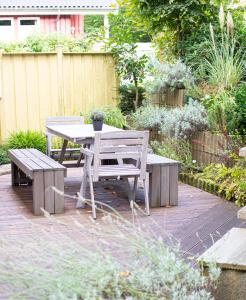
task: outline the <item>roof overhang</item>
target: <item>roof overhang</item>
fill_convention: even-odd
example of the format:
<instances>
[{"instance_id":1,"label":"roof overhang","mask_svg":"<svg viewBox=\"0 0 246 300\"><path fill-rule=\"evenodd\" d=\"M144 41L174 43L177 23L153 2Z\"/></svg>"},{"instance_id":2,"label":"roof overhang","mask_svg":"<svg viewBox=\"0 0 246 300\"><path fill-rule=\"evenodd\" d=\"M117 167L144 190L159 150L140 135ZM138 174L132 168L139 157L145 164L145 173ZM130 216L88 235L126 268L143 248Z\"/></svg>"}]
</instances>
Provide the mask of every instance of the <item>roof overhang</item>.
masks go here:
<instances>
[{"instance_id":1,"label":"roof overhang","mask_svg":"<svg viewBox=\"0 0 246 300\"><path fill-rule=\"evenodd\" d=\"M0 9L0 16L9 16L30 15L105 15L111 13L117 12L117 8L106 8L94 9L96 8L90 9L91 8L81 9L62 8L42 9L23 9L17 8L19 9Z\"/></svg>"}]
</instances>

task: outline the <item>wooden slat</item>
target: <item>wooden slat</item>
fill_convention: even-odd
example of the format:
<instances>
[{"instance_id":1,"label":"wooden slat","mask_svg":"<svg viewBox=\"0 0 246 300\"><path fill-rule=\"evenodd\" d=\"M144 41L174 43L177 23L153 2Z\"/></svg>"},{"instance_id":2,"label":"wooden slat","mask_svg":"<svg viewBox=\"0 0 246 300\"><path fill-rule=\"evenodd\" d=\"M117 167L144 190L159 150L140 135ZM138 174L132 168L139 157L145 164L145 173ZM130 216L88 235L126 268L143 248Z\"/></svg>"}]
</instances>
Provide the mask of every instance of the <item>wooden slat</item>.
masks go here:
<instances>
[{"instance_id":1,"label":"wooden slat","mask_svg":"<svg viewBox=\"0 0 246 300\"><path fill-rule=\"evenodd\" d=\"M53 171L47 171L49 172L44 172L44 184L45 202L44 206L45 210L52 214L55 213L55 193L52 187L56 186L55 185L55 178L54 180L55 172Z\"/></svg>"},{"instance_id":2,"label":"wooden slat","mask_svg":"<svg viewBox=\"0 0 246 300\"><path fill-rule=\"evenodd\" d=\"M154 154L148 154L147 157L147 165L173 165L180 164L179 162L168 158L166 158L162 156Z\"/></svg>"},{"instance_id":3,"label":"wooden slat","mask_svg":"<svg viewBox=\"0 0 246 300\"><path fill-rule=\"evenodd\" d=\"M35 215L42 215L43 213L41 210L41 208L45 209L45 201L44 176L44 172L35 172L33 175L33 211Z\"/></svg>"},{"instance_id":4,"label":"wooden slat","mask_svg":"<svg viewBox=\"0 0 246 300\"><path fill-rule=\"evenodd\" d=\"M159 166L154 166L152 170L151 179L151 183L150 181L151 187L150 203L151 207L160 207L161 199L160 183L161 177L161 167Z\"/></svg>"},{"instance_id":5,"label":"wooden slat","mask_svg":"<svg viewBox=\"0 0 246 300\"><path fill-rule=\"evenodd\" d=\"M160 178L159 182L160 186L160 193L161 197L160 202L160 206L166 206L170 205L169 201L170 197L170 185L172 185L172 180L170 183L170 176L169 171L171 167L167 166L161 166L160 169Z\"/></svg>"},{"instance_id":6,"label":"wooden slat","mask_svg":"<svg viewBox=\"0 0 246 300\"><path fill-rule=\"evenodd\" d=\"M178 205L178 165L174 165L169 167L170 185L170 201L169 205L173 206Z\"/></svg>"},{"instance_id":7,"label":"wooden slat","mask_svg":"<svg viewBox=\"0 0 246 300\"><path fill-rule=\"evenodd\" d=\"M100 153L111 152L120 153L118 152L123 152L127 153L128 152L133 153L135 152L136 154L140 152L141 150L142 152L142 146L112 146L113 147L108 146L106 147L100 147Z\"/></svg>"},{"instance_id":8,"label":"wooden slat","mask_svg":"<svg viewBox=\"0 0 246 300\"><path fill-rule=\"evenodd\" d=\"M109 146L122 145L121 139L104 139L106 140L101 140L101 146ZM124 139L124 145L142 145L143 143L143 139L139 139L133 138L131 139Z\"/></svg>"},{"instance_id":9,"label":"wooden slat","mask_svg":"<svg viewBox=\"0 0 246 300\"><path fill-rule=\"evenodd\" d=\"M64 211L64 205L65 201L64 196L63 194L58 194L60 193L55 192L55 213L63 213ZM62 193L64 193L64 172L62 171L56 171L55 173L55 177L54 179L55 183L55 187Z\"/></svg>"},{"instance_id":10,"label":"wooden slat","mask_svg":"<svg viewBox=\"0 0 246 300\"><path fill-rule=\"evenodd\" d=\"M120 153L103 153L98 155L98 157L100 160L107 159L116 159L118 158L125 159L129 158L138 159L141 157L140 153L135 153L137 152L132 153L130 152L126 153L122 153L118 152Z\"/></svg>"},{"instance_id":11,"label":"wooden slat","mask_svg":"<svg viewBox=\"0 0 246 300\"><path fill-rule=\"evenodd\" d=\"M124 139L122 138L128 139L133 138L135 139L144 138L146 131L131 131L133 130L122 131L124 130L120 131L118 130L114 132L104 132L103 134L100 132L96 132L95 135L97 135L101 136L101 141L109 139L115 139L113 140L120 139Z\"/></svg>"}]
</instances>

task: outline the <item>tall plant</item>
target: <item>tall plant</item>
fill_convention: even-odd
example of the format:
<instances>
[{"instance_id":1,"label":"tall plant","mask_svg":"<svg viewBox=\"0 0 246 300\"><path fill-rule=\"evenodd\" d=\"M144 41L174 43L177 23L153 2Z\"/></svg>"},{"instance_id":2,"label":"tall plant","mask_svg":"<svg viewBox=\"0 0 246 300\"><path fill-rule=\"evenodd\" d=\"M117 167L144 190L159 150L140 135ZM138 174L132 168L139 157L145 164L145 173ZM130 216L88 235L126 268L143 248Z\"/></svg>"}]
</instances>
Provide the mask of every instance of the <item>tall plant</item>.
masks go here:
<instances>
[{"instance_id":1,"label":"tall plant","mask_svg":"<svg viewBox=\"0 0 246 300\"><path fill-rule=\"evenodd\" d=\"M226 18L222 5L220 11L219 17L221 32L221 36L220 41L216 41L212 25L210 25L210 44L208 53L207 57L203 66L203 71L206 75L206 78L209 84L216 86L218 91L222 92L225 90L231 90L241 81L245 74L245 55L241 49L237 47L237 42L234 35L234 26L232 17L229 11Z\"/></svg>"}]
</instances>

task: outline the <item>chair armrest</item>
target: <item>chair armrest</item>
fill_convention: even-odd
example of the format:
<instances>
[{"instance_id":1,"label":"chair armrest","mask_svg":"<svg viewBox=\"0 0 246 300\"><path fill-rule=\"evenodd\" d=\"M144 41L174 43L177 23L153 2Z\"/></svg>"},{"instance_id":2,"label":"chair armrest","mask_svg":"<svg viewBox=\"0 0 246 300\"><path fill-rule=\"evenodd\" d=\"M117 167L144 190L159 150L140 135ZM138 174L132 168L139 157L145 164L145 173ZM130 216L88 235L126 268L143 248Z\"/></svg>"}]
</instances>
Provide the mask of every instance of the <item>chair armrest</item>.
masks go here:
<instances>
[{"instance_id":1,"label":"chair armrest","mask_svg":"<svg viewBox=\"0 0 246 300\"><path fill-rule=\"evenodd\" d=\"M87 156L92 157L94 156L94 152L86 148L81 147L80 150L80 152Z\"/></svg>"}]
</instances>

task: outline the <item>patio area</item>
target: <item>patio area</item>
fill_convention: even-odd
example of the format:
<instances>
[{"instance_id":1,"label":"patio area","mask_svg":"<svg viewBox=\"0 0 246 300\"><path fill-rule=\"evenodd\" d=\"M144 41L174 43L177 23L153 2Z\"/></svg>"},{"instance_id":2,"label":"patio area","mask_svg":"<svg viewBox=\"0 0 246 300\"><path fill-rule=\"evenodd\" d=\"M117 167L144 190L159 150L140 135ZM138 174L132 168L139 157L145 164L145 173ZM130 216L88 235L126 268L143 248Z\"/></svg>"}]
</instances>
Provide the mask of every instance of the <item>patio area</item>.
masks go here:
<instances>
[{"instance_id":1,"label":"patio area","mask_svg":"<svg viewBox=\"0 0 246 300\"><path fill-rule=\"evenodd\" d=\"M185 256L195 256L202 253L229 230L233 227L246 227L246 223L237 219L237 211L240 209L233 204L218 197L188 185L179 183L179 206L169 207L152 208L150 217L138 215L141 223L148 227L151 225L151 231L165 239L166 234L171 234L173 237L181 242L181 249L185 252ZM2 175L0 178L0 230L2 235L8 235L18 236L19 239L28 240L38 234L39 230L35 231L36 225L40 229L49 230L57 225L60 231L75 237L77 229L74 225L74 219L83 224L90 222L91 212L88 206L84 209L75 209L76 199L65 198L65 213L54 215L55 224L48 218L34 216L32 212L32 194L31 187L22 186L12 188L10 175ZM95 194L96 200L101 201L115 208L127 219L131 219L131 212L124 188L120 181L116 186L110 184L98 185L95 189ZM81 168L72 168L68 170L68 176L65 180L65 194L73 196L79 191L81 180ZM143 189L140 187L137 194L137 202L144 208L143 193ZM99 212L96 222L100 223L102 219L103 214ZM53 236L55 241L56 235L54 231ZM65 225L69 223L69 228Z\"/></svg>"}]
</instances>

